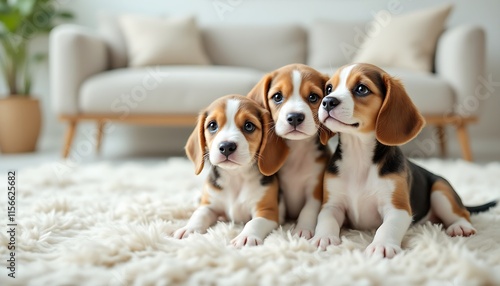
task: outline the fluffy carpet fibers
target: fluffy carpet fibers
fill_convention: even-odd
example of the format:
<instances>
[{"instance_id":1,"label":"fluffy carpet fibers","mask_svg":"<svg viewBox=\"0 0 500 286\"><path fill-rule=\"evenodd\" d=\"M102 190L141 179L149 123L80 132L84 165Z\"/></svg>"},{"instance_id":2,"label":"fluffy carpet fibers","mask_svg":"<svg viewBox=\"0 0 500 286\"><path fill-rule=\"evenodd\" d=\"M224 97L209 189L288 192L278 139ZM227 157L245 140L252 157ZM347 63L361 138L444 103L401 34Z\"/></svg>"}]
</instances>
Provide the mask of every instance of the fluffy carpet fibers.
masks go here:
<instances>
[{"instance_id":1,"label":"fluffy carpet fibers","mask_svg":"<svg viewBox=\"0 0 500 286\"><path fill-rule=\"evenodd\" d=\"M0 255L3 272L0 278L0 285L167 285L175 284L210 285L401 285L477 285L500 284L500 206L471 218L479 234L468 238L448 237L440 225L427 224L411 227L403 241L404 252L391 260L364 257L363 251L373 238L373 232L343 230L341 234L343 242L340 246L331 246L324 252L320 252L306 240L290 236L291 224L286 224L269 235L262 246L234 249L228 242L242 230L241 225L220 222L203 235L195 235L182 241L171 238L172 232L185 224L194 209L203 178L194 176L193 167L187 160L174 158L163 163L151 164L113 164L103 163L74 167L61 173L54 164L19 171L18 176L16 247L16 279L7 276L6 263L10 251L6 248L9 241L6 231L0 233ZM468 206L500 198L500 162L481 166L459 161L426 160L417 162L449 179ZM6 219L6 195L2 195L0 203Z\"/></svg>"}]
</instances>

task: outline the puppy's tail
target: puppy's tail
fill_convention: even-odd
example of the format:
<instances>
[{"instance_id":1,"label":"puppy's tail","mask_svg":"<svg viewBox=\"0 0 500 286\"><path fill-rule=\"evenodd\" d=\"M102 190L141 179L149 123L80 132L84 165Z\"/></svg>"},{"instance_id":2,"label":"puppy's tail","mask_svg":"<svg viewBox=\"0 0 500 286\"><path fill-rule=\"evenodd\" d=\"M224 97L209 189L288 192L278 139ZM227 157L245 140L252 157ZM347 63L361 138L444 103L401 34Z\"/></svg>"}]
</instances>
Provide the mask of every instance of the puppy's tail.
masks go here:
<instances>
[{"instance_id":1,"label":"puppy's tail","mask_svg":"<svg viewBox=\"0 0 500 286\"><path fill-rule=\"evenodd\" d=\"M466 209L472 214L474 214L487 211L491 208L496 206L497 205L497 201L492 201L485 204L477 206L470 207L466 206Z\"/></svg>"}]
</instances>

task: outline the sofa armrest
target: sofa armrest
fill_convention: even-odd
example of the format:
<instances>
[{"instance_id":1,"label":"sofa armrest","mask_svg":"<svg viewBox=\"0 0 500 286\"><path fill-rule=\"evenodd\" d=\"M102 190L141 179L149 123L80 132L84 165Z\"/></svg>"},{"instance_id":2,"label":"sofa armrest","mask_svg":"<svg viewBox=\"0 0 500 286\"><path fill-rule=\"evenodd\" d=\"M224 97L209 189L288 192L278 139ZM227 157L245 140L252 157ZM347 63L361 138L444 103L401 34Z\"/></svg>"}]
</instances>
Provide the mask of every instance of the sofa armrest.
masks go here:
<instances>
[{"instance_id":1,"label":"sofa armrest","mask_svg":"<svg viewBox=\"0 0 500 286\"><path fill-rule=\"evenodd\" d=\"M65 24L57 27L51 31L49 52L50 54L50 78L53 107L58 114L74 114L78 113L78 96L81 84L90 76L105 70L108 65L108 58L106 44L98 35L91 30L78 25Z\"/></svg>"},{"instance_id":2,"label":"sofa armrest","mask_svg":"<svg viewBox=\"0 0 500 286\"><path fill-rule=\"evenodd\" d=\"M485 35L484 31L481 27L470 25L462 25L447 30L442 34L438 42L437 46L435 67L437 75L448 81L453 89L456 96L455 106L449 111L461 116L472 116L478 114L480 105L477 93L477 87L480 83L479 76L484 76L485 70Z\"/></svg>"}]
</instances>

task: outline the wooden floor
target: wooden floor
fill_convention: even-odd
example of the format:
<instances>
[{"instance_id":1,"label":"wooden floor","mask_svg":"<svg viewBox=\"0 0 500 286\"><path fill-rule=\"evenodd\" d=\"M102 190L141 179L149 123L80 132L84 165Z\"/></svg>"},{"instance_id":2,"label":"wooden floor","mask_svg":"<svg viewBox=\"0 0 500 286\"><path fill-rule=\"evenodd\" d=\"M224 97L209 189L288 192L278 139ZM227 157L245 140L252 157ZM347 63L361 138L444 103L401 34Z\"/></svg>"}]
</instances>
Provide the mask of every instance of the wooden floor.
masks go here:
<instances>
[{"instance_id":1,"label":"wooden floor","mask_svg":"<svg viewBox=\"0 0 500 286\"><path fill-rule=\"evenodd\" d=\"M96 151L99 152L101 146L103 134L103 130L107 122L119 122L125 124L163 126L194 126L196 123L197 115L194 114L190 115L135 115L121 116L105 114L86 114L82 115L64 115L60 116L60 120L67 122L68 126L66 132L62 155L65 159L69 155L77 127L79 121L95 121L97 125L97 143ZM449 127L456 129L457 138L460 145L463 159L469 161L473 160L469 137L467 129L468 125L477 122L477 117L463 117L455 115L441 116L432 115L424 116L426 120L427 128L432 127L436 128L439 147L441 157L447 156L447 141L445 129Z\"/></svg>"}]
</instances>

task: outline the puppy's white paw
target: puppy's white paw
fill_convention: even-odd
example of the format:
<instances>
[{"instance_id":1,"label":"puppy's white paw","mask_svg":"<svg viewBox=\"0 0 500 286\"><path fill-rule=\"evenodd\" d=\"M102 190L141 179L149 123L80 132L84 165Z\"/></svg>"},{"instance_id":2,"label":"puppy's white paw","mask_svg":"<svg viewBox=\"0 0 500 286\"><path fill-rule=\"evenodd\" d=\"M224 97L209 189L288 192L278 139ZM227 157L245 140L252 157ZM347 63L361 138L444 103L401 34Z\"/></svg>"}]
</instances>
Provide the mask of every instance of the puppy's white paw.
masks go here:
<instances>
[{"instance_id":1,"label":"puppy's white paw","mask_svg":"<svg viewBox=\"0 0 500 286\"><path fill-rule=\"evenodd\" d=\"M401 247L395 244L389 243L377 243L373 242L366 248L365 253L366 255L371 257L374 256L376 257L391 258L402 251Z\"/></svg>"},{"instance_id":2,"label":"puppy's white paw","mask_svg":"<svg viewBox=\"0 0 500 286\"><path fill-rule=\"evenodd\" d=\"M314 231L312 230L299 228L295 228L292 232L292 234L293 236L302 237L308 240L312 238L314 234Z\"/></svg>"},{"instance_id":3,"label":"puppy's white paw","mask_svg":"<svg viewBox=\"0 0 500 286\"><path fill-rule=\"evenodd\" d=\"M203 233L207 230L204 230L199 228L195 228L186 226L184 227L183 227L174 232L174 233L173 237L177 239L184 239L188 237L190 235L194 233Z\"/></svg>"},{"instance_id":4,"label":"puppy's white paw","mask_svg":"<svg viewBox=\"0 0 500 286\"><path fill-rule=\"evenodd\" d=\"M320 250L325 251L328 246L331 245L337 245L341 244L341 240L338 236L334 235L326 235L322 236L315 236L311 239L311 243L320 249Z\"/></svg>"},{"instance_id":5,"label":"puppy's white paw","mask_svg":"<svg viewBox=\"0 0 500 286\"><path fill-rule=\"evenodd\" d=\"M234 247L238 248L242 248L244 246L254 246L261 245L263 242L264 241L260 238L254 235L243 235L241 234L239 235L231 241Z\"/></svg>"},{"instance_id":6,"label":"puppy's white paw","mask_svg":"<svg viewBox=\"0 0 500 286\"><path fill-rule=\"evenodd\" d=\"M469 222L465 221L457 221L448 227L446 231L447 234L453 237L456 236L470 236L476 234L476 230Z\"/></svg>"}]
</instances>

